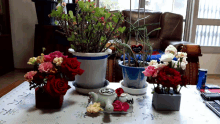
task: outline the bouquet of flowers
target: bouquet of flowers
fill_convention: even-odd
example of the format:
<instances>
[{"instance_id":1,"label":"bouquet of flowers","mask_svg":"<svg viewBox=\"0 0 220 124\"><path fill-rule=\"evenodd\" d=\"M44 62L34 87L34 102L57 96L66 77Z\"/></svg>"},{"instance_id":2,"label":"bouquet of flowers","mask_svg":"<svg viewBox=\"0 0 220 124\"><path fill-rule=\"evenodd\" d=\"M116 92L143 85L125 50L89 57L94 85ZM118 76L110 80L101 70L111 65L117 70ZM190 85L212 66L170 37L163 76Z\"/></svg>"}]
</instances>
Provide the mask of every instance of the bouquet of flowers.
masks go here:
<instances>
[{"instance_id":1,"label":"bouquet of flowers","mask_svg":"<svg viewBox=\"0 0 220 124\"><path fill-rule=\"evenodd\" d=\"M148 67L144 69L146 70L142 72L142 73L150 79L153 83L157 83L157 84L156 88L154 85L154 91L161 94L171 93L172 94L174 93L178 95L183 85L185 87L188 82L187 78L184 74L184 70L186 69L186 65L189 63L186 61L187 55L187 53L181 52L177 52L177 50L173 45L169 45L165 50L165 54L161 56L160 61L164 62L158 64L156 60L151 60ZM179 59L176 61L172 60L175 56ZM178 88L178 86L180 86L179 90L177 90ZM172 91L171 89L172 87Z\"/></svg>"},{"instance_id":2,"label":"bouquet of flowers","mask_svg":"<svg viewBox=\"0 0 220 124\"><path fill-rule=\"evenodd\" d=\"M38 71L33 71L27 72L24 76L24 77L30 84L30 89L38 87L43 89L49 94L54 97L67 94L66 93L66 92L70 87L68 84L68 79L73 79L76 74L81 75L85 71L80 68L80 62L78 62L76 58L68 58L68 56L64 56L60 51L56 51L51 53L48 55L44 55L42 52L41 56L29 58L28 64L33 65L37 65L38 67Z\"/></svg>"}]
</instances>

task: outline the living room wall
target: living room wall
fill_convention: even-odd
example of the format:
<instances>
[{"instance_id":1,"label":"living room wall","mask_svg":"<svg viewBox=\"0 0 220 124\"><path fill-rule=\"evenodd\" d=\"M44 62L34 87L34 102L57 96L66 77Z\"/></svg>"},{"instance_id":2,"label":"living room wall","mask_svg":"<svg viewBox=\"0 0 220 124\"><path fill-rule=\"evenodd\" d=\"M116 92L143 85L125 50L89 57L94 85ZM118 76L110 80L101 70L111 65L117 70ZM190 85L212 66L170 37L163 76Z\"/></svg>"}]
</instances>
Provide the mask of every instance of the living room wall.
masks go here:
<instances>
[{"instance_id":1,"label":"living room wall","mask_svg":"<svg viewBox=\"0 0 220 124\"><path fill-rule=\"evenodd\" d=\"M17 69L31 68L34 66L27 65L27 62L31 56L32 58L34 54L34 38L35 24L37 24L37 20L34 3L30 0L9 0L10 15L11 25L12 43L13 49L14 63L14 67Z\"/></svg>"},{"instance_id":2,"label":"living room wall","mask_svg":"<svg viewBox=\"0 0 220 124\"><path fill-rule=\"evenodd\" d=\"M200 68L204 69L208 69L208 74L220 74L220 54L209 54L201 53L204 55L200 57L199 56Z\"/></svg>"}]
</instances>

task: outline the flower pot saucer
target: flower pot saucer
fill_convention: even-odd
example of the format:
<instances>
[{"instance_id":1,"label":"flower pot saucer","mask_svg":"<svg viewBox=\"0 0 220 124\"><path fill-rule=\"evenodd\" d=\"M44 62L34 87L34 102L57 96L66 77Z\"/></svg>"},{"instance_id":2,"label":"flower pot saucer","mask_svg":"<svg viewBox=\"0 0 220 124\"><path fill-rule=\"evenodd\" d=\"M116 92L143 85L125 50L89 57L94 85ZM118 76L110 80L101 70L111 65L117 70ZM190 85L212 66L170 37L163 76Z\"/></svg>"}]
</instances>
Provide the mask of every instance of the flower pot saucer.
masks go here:
<instances>
[{"instance_id":1,"label":"flower pot saucer","mask_svg":"<svg viewBox=\"0 0 220 124\"><path fill-rule=\"evenodd\" d=\"M147 81L146 83L146 87L144 88L139 89L129 88L125 86L124 87L124 82L122 79L119 83L121 84L121 88L127 93L134 95L142 95L146 93L147 89Z\"/></svg>"},{"instance_id":2,"label":"flower pot saucer","mask_svg":"<svg viewBox=\"0 0 220 124\"><path fill-rule=\"evenodd\" d=\"M88 95L89 92L97 92L95 93L100 92L98 91L102 88L106 88L109 84L109 81L107 80L105 80L104 85L103 87L93 89L81 88L83 87L78 87L76 81L73 81L73 85L78 93L79 93L83 94Z\"/></svg>"}]
</instances>

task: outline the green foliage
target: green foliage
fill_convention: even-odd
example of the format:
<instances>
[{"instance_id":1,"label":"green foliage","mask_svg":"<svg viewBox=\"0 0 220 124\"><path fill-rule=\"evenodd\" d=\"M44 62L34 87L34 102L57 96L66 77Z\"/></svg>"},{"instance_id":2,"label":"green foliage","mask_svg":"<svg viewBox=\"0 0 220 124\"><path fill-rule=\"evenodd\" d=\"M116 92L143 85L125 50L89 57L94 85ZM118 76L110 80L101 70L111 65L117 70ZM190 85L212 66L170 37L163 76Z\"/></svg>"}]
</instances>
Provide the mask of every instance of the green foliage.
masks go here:
<instances>
[{"instance_id":1,"label":"green foliage","mask_svg":"<svg viewBox=\"0 0 220 124\"><path fill-rule=\"evenodd\" d=\"M55 24L58 25L63 29L62 33L66 36L68 41L71 41L71 46L77 52L97 52L106 51L105 46L109 40L113 38L114 36L118 36L126 30L126 28L124 27L119 27L119 26L122 22L123 18L124 19L121 13L116 13L112 14L108 12L105 8L101 8L95 7L94 2L88 2L78 1L78 3L76 9L78 13L77 12L75 17L73 13L74 12L70 11L66 15L63 11L63 7L61 6L58 7L57 10L52 10L51 14L51 17L55 17L56 19L59 23ZM80 13L78 12L81 11Z\"/></svg>"}]
</instances>

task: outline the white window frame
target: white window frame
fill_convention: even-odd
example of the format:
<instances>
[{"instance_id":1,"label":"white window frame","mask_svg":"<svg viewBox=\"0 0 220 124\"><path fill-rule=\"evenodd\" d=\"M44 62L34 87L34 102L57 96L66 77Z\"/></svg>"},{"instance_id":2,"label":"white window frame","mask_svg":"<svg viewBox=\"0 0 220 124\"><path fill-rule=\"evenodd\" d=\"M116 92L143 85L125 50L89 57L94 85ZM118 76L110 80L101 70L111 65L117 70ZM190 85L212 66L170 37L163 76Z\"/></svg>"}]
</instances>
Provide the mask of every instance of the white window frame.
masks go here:
<instances>
[{"instance_id":1,"label":"white window frame","mask_svg":"<svg viewBox=\"0 0 220 124\"><path fill-rule=\"evenodd\" d=\"M193 14L192 17L193 15L192 22L192 29L190 35L191 33L190 37L190 41L191 43L195 43L196 31L197 25L209 25L220 26L220 19L212 19L198 18L199 2L199 0L195 0L193 4L194 4ZM220 53L220 46L201 46L201 49L202 53Z\"/></svg>"}]
</instances>

